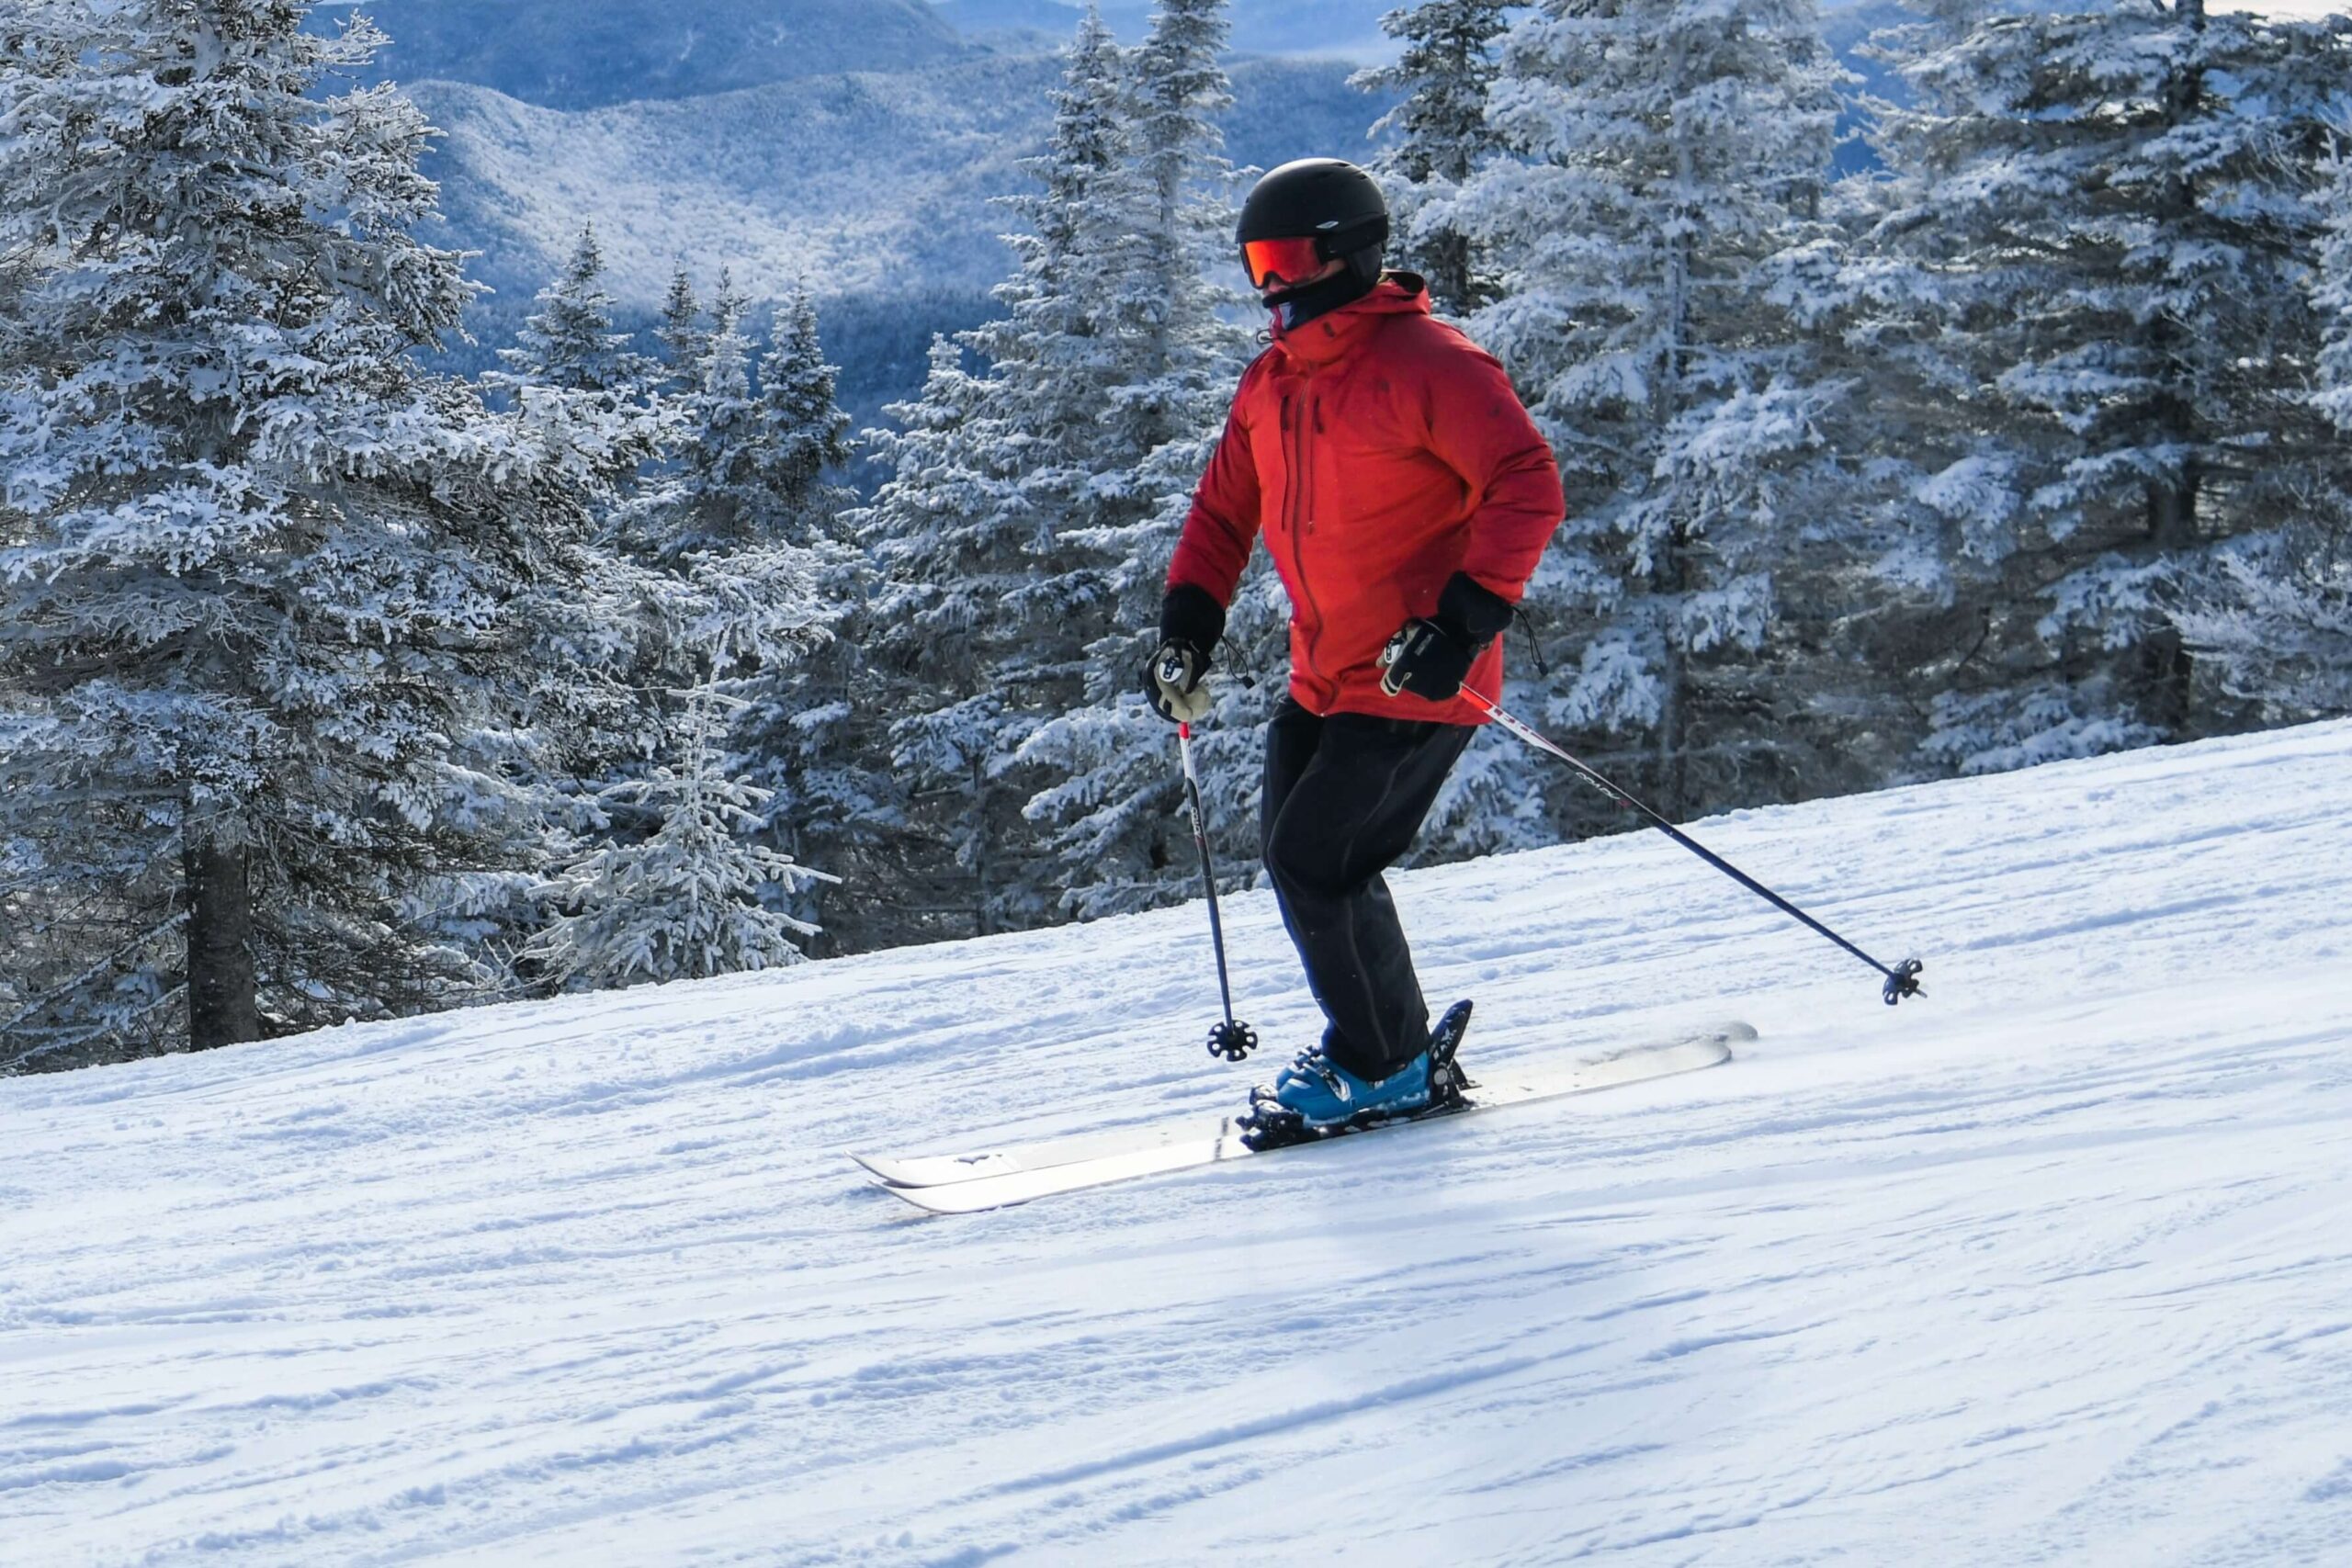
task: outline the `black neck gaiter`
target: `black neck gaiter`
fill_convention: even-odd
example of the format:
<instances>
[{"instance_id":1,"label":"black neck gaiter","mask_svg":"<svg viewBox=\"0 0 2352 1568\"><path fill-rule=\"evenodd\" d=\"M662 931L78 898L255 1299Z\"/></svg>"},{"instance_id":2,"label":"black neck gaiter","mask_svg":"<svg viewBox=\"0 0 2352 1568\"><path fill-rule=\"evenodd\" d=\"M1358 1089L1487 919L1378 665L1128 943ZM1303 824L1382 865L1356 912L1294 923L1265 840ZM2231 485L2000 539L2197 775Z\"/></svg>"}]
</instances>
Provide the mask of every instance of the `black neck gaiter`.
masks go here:
<instances>
[{"instance_id":1,"label":"black neck gaiter","mask_svg":"<svg viewBox=\"0 0 2352 1568\"><path fill-rule=\"evenodd\" d=\"M1278 297L1272 306L1284 332L1293 331L1315 319L1364 297L1375 288L1380 276L1377 267L1367 270L1351 265L1333 276Z\"/></svg>"}]
</instances>

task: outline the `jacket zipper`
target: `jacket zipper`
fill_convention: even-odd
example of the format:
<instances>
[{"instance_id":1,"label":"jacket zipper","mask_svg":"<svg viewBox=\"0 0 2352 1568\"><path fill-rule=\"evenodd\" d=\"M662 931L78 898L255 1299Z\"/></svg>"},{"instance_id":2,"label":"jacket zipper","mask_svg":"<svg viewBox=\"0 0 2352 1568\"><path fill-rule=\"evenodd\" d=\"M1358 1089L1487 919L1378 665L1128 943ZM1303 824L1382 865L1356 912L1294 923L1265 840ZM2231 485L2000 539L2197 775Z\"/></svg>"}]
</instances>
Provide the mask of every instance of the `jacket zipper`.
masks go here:
<instances>
[{"instance_id":1,"label":"jacket zipper","mask_svg":"<svg viewBox=\"0 0 2352 1568\"><path fill-rule=\"evenodd\" d=\"M1283 402L1283 422L1286 431L1295 432L1292 448L1290 529L1294 574L1314 623L1313 633L1303 641L1309 679L1320 687L1328 684L1315 667L1312 651L1316 637L1321 634L1324 621L1307 579L1304 559L1303 538L1307 519L1310 479L1306 400L1302 394L1295 418L1292 400L1286 396Z\"/></svg>"}]
</instances>

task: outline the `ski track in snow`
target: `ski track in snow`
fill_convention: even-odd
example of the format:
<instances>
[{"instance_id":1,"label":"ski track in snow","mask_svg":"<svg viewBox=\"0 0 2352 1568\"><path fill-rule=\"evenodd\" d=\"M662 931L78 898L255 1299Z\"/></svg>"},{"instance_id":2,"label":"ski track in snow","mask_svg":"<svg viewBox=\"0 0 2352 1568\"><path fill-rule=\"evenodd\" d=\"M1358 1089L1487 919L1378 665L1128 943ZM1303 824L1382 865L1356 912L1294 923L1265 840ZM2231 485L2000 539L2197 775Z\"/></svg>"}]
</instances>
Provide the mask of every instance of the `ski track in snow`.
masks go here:
<instances>
[{"instance_id":1,"label":"ski track in snow","mask_svg":"<svg viewBox=\"0 0 2352 1568\"><path fill-rule=\"evenodd\" d=\"M1199 1043L1216 1004L1200 909L831 962L772 975L343 1029L288 1041L0 1087L0 1563L1180 1563L1211 1560L1399 1563L2352 1562L2352 730L2333 724L1713 820L1699 836L1887 958L1925 953L1927 998L1888 1010L1863 970L1652 834L1406 874L1397 887L1431 998L1478 997L1466 1061L1588 1051L1733 1015L1763 1031L1728 1066L1592 1098L962 1219L925 1219L856 1179L846 1148L925 1152L1229 1110L1267 1066L1214 1064ZM1270 899L1227 904L1240 1009L1283 1055L1311 1026Z\"/></svg>"}]
</instances>

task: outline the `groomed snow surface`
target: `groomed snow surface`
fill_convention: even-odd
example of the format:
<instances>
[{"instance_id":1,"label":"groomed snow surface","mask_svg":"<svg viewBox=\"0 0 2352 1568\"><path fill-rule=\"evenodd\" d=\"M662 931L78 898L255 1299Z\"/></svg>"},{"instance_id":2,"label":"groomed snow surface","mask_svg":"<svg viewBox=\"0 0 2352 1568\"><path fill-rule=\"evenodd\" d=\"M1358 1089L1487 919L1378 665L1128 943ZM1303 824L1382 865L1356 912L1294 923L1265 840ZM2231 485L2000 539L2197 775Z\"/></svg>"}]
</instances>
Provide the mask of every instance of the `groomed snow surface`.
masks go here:
<instances>
[{"instance_id":1,"label":"groomed snow surface","mask_svg":"<svg viewBox=\"0 0 2352 1568\"><path fill-rule=\"evenodd\" d=\"M1717 819L1701 836L1885 955L1926 954L1928 998L1888 1010L1870 974L1650 833L1404 876L1397 891L1433 998L1477 997L1468 1063L1585 1052L1731 1015L1763 1032L1732 1064L1679 1079L963 1219L928 1219L862 1182L842 1150L950 1148L1231 1108L1266 1066L1213 1064L1198 1042L1216 1008L1200 909L821 964L777 975L463 1013L0 1086L0 1562L76 1562L1069 1563L2352 1563L2352 726L2332 725ZM1242 1010L1285 1054L1312 1023L1269 898L1227 903Z\"/></svg>"}]
</instances>

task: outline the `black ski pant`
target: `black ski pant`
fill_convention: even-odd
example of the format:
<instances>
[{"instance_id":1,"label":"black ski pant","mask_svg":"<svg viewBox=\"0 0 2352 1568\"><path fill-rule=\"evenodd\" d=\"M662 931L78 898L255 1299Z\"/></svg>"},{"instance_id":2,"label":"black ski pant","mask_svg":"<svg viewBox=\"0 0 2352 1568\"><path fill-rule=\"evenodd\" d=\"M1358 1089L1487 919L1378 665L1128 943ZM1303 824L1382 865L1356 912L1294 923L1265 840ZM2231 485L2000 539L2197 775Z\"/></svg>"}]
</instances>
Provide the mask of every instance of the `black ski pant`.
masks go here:
<instances>
[{"instance_id":1,"label":"black ski pant","mask_svg":"<svg viewBox=\"0 0 2352 1568\"><path fill-rule=\"evenodd\" d=\"M1473 727L1350 714L1318 716L1286 697L1268 726L1261 846L1283 919L1328 1023L1325 1050L1340 1066L1366 1078L1383 1078L1428 1047L1430 1018L1384 872L1406 852L1453 766L1476 733Z\"/></svg>"}]
</instances>

